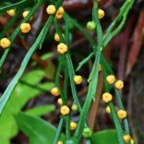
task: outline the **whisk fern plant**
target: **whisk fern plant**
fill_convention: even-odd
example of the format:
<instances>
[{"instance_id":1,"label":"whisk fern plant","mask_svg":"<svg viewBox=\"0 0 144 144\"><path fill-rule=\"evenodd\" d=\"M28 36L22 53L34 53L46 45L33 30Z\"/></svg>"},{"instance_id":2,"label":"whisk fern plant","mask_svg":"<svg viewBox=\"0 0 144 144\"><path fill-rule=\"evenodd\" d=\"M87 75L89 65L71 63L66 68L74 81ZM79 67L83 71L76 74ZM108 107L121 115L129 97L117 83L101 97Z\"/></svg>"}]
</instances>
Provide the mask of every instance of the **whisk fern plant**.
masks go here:
<instances>
[{"instance_id":1,"label":"whisk fern plant","mask_svg":"<svg viewBox=\"0 0 144 144\"><path fill-rule=\"evenodd\" d=\"M98 84L100 65L101 67L101 72L103 76L104 89L104 93L102 95L102 100L105 102L109 109L109 112L112 116L116 131L119 144L130 144L134 143L131 137L127 117L127 113L124 109L119 90L123 88L124 84L123 81L117 79L110 65L104 57L103 52L106 46L116 34L118 34L122 29L126 21L129 12L133 5L135 1L133 0L126 0L122 6L116 18L112 22L107 29L105 33L103 32L101 24L100 19L104 18L105 12L101 9L99 9L98 2L97 0L93 0L92 17L91 21L87 25L88 30L95 31L95 36L98 40L96 42L87 31L74 19L64 10L63 5L63 0L22 0L8 5L3 3L4 4L0 9L0 13L8 13L11 17L10 21L4 28L0 33L0 45L4 50L3 54L0 60L0 68L2 72L7 57L9 53L12 48L11 47L20 33L29 33L32 29L29 23L30 20L41 5L46 4L47 20L38 35L33 44L27 52L21 63L20 67L16 74L9 84L0 98L0 114L2 115L5 108L11 96L11 95L25 71L28 64L33 55L37 50L41 48L49 32L48 32L52 24L56 32L54 33L57 46L57 50L58 54L57 56L58 64L57 71L55 77L55 83L53 88L51 88L51 95L58 97L58 103L60 103L60 112L59 123L57 127L57 131L53 140L52 144L81 144L84 137L86 144L93 144L96 143L92 140L94 136L94 131L92 131L87 120L90 108L93 101L97 101L97 95L96 95ZM88 40L91 47L91 53L86 56L82 61L78 63L77 67L75 69L71 55L71 51L70 44L71 46L70 33L70 23L74 27L81 31L87 40ZM82 69L84 65L93 58L94 60L91 71L87 80L88 81L87 86L88 87L83 105L81 100L78 96L77 88L76 87L82 83L83 79L81 75L78 75L75 73ZM15 23L20 16L25 10L26 6L27 7L31 5L34 5L28 12L17 26L12 33L10 37L6 37L7 33ZM77 122L73 122L71 118L71 112L74 108L79 111L79 118ZM71 110L68 104L68 86L70 86L73 103ZM59 19L62 19L65 26L64 31L59 25ZM114 105L113 97L117 101L119 110L117 112ZM62 86L60 80L60 76L62 72L64 75L64 81ZM60 137L63 132L65 136L64 140L60 140ZM114 90L114 96L110 92L111 88L115 89ZM46 142L49 143L49 140Z\"/></svg>"}]
</instances>

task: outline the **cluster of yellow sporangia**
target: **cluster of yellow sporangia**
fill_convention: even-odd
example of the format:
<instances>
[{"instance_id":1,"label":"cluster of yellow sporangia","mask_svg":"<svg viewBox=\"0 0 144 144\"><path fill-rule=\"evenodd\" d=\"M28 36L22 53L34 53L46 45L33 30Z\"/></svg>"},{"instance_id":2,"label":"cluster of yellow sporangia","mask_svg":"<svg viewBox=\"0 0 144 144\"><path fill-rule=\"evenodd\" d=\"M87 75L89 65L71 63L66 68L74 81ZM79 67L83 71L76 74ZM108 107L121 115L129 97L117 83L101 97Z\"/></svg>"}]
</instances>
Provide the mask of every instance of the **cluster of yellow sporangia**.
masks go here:
<instances>
[{"instance_id":1,"label":"cluster of yellow sporangia","mask_svg":"<svg viewBox=\"0 0 144 144\"><path fill-rule=\"evenodd\" d=\"M52 15L56 15L54 16L58 19L61 19L63 16L64 12L65 12L63 7L61 5L57 10L56 7L53 5L49 5L46 9L47 14ZM58 44L57 49L58 53L63 54L65 54L68 50L68 46L66 44L61 42L61 43ZM60 36L56 33L54 37L54 39L58 42L60 42ZM63 33L62 36L64 37Z\"/></svg>"},{"instance_id":2,"label":"cluster of yellow sporangia","mask_svg":"<svg viewBox=\"0 0 144 144\"><path fill-rule=\"evenodd\" d=\"M124 86L124 84L122 80L117 80L117 82L114 75L108 75L106 78L107 83L110 84L114 84L115 88L119 90L121 90Z\"/></svg>"},{"instance_id":3,"label":"cluster of yellow sporangia","mask_svg":"<svg viewBox=\"0 0 144 144\"><path fill-rule=\"evenodd\" d=\"M31 29L31 25L28 23L21 23L20 28L21 32L24 33L28 33ZM12 10L8 10L7 13L8 15L13 16L16 14L16 10L14 9L10 9ZM22 14L23 18L24 18L28 15L29 11L24 11ZM31 20L33 17L30 18L30 19Z\"/></svg>"},{"instance_id":4,"label":"cluster of yellow sporangia","mask_svg":"<svg viewBox=\"0 0 144 144\"><path fill-rule=\"evenodd\" d=\"M64 12L65 12L63 7L62 6L58 8L58 10L55 9L57 8L53 5L49 5L46 9L46 12L50 15L54 15L55 13L55 17L58 19L61 19L63 16Z\"/></svg>"},{"instance_id":5,"label":"cluster of yellow sporangia","mask_svg":"<svg viewBox=\"0 0 144 144\"><path fill-rule=\"evenodd\" d=\"M116 80L115 76L113 75L108 75L106 78L106 82L111 85L112 84L114 84L114 87L119 90L121 90L124 86L124 84L122 80ZM111 102L112 100L112 95L110 93L106 92L102 95L102 100L107 103ZM120 108L117 112L117 114L120 120L121 119L125 119L127 116L127 112L125 110L121 109ZM129 134L125 134L124 136L123 134L123 138L125 142L131 142L129 143L134 144L134 141ZM106 112L110 114L111 112L111 110L109 106L106 107Z\"/></svg>"},{"instance_id":6,"label":"cluster of yellow sporangia","mask_svg":"<svg viewBox=\"0 0 144 144\"><path fill-rule=\"evenodd\" d=\"M30 32L31 28L31 25L28 23L21 23L20 25L20 29L22 33L26 33ZM5 49L6 48L10 47L11 46L11 42L7 37L6 39L5 37L1 39L0 42L0 46ZM16 10L15 9L11 9L7 11L7 14L10 16L15 16L16 12ZM27 15L28 15L29 11L24 11L22 15L24 19ZM30 20L33 18L32 16Z\"/></svg>"}]
</instances>

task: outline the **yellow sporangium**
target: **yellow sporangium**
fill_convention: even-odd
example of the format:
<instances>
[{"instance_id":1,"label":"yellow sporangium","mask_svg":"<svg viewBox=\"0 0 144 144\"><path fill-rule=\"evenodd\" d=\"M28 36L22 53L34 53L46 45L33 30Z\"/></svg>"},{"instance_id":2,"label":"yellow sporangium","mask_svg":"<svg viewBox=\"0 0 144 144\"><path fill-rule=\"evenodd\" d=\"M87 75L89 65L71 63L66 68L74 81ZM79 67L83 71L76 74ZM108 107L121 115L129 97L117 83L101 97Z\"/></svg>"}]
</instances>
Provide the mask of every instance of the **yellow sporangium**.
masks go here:
<instances>
[{"instance_id":1,"label":"yellow sporangium","mask_svg":"<svg viewBox=\"0 0 144 144\"><path fill-rule=\"evenodd\" d=\"M60 40L60 38L58 34L56 33L54 36L55 41L59 42Z\"/></svg>"},{"instance_id":2,"label":"yellow sporangium","mask_svg":"<svg viewBox=\"0 0 144 144\"><path fill-rule=\"evenodd\" d=\"M67 52L68 50L68 48L66 44L62 43L60 43L59 45L58 43L57 50L60 54L63 54Z\"/></svg>"},{"instance_id":3,"label":"yellow sporangium","mask_svg":"<svg viewBox=\"0 0 144 144\"><path fill-rule=\"evenodd\" d=\"M31 29L31 25L28 23L22 23L20 26L21 32L24 33L28 33Z\"/></svg>"},{"instance_id":4,"label":"yellow sporangium","mask_svg":"<svg viewBox=\"0 0 144 144\"><path fill-rule=\"evenodd\" d=\"M105 14L104 10L100 9L98 9L98 18L101 19L103 18Z\"/></svg>"},{"instance_id":5,"label":"yellow sporangium","mask_svg":"<svg viewBox=\"0 0 144 144\"><path fill-rule=\"evenodd\" d=\"M61 14L57 14L57 12L55 16L57 19L60 19L64 16Z\"/></svg>"},{"instance_id":6,"label":"yellow sporangium","mask_svg":"<svg viewBox=\"0 0 144 144\"><path fill-rule=\"evenodd\" d=\"M11 45L11 41L10 40L6 38L2 38L0 41L0 46L5 49L6 48L7 48Z\"/></svg>"},{"instance_id":7,"label":"yellow sporangium","mask_svg":"<svg viewBox=\"0 0 144 144\"><path fill-rule=\"evenodd\" d=\"M9 16L15 16L16 12L16 10L14 9L10 9L12 10L8 10L7 13Z\"/></svg>"},{"instance_id":8,"label":"yellow sporangium","mask_svg":"<svg viewBox=\"0 0 144 144\"><path fill-rule=\"evenodd\" d=\"M130 141L130 144L134 144L134 140L132 138Z\"/></svg>"},{"instance_id":9,"label":"yellow sporangium","mask_svg":"<svg viewBox=\"0 0 144 144\"><path fill-rule=\"evenodd\" d=\"M57 143L58 144L63 144L63 142L59 140Z\"/></svg>"},{"instance_id":10,"label":"yellow sporangium","mask_svg":"<svg viewBox=\"0 0 144 144\"><path fill-rule=\"evenodd\" d=\"M112 99L112 95L110 93L106 92L102 95L102 100L107 103L111 101Z\"/></svg>"},{"instance_id":11,"label":"yellow sporangium","mask_svg":"<svg viewBox=\"0 0 144 144\"><path fill-rule=\"evenodd\" d=\"M66 115L70 113L70 110L68 106L67 105L63 105L60 109L60 113L63 115Z\"/></svg>"},{"instance_id":12,"label":"yellow sporangium","mask_svg":"<svg viewBox=\"0 0 144 144\"><path fill-rule=\"evenodd\" d=\"M57 11L55 16L56 16L57 19L61 19L63 16L64 12L65 12L63 7L59 7Z\"/></svg>"},{"instance_id":13,"label":"yellow sporangium","mask_svg":"<svg viewBox=\"0 0 144 144\"><path fill-rule=\"evenodd\" d=\"M25 18L29 13L29 11L24 11L22 14L23 18ZM33 15L30 19L31 21L33 19Z\"/></svg>"},{"instance_id":14,"label":"yellow sporangium","mask_svg":"<svg viewBox=\"0 0 144 144\"><path fill-rule=\"evenodd\" d=\"M106 78L107 83L109 84L113 84L115 81L115 76L113 75L108 75Z\"/></svg>"},{"instance_id":15,"label":"yellow sporangium","mask_svg":"<svg viewBox=\"0 0 144 144\"><path fill-rule=\"evenodd\" d=\"M116 80L115 87L116 88L120 90L124 87L124 84L122 80L118 80L117 82Z\"/></svg>"},{"instance_id":16,"label":"yellow sporangium","mask_svg":"<svg viewBox=\"0 0 144 144\"><path fill-rule=\"evenodd\" d=\"M110 107L108 105L106 108L106 112L110 114L111 112Z\"/></svg>"},{"instance_id":17,"label":"yellow sporangium","mask_svg":"<svg viewBox=\"0 0 144 144\"><path fill-rule=\"evenodd\" d=\"M98 69L99 73L102 69L102 68L101 64L99 64Z\"/></svg>"},{"instance_id":18,"label":"yellow sporangium","mask_svg":"<svg viewBox=\"0 0 144 144\"><path fill-rule=\"evenodd\" d=\"M60 36L56 33L54 36L55 41L60 42ZM61 35L64 37L64 34Z\"/></svg>"},{"instance_id":19,"label":"yellow sporangium","mask_svg":"<svg viewBox=\"0 0 144 144\"><path fill-rule=\"evenodd\" d=\"M127 112L125 110L119 109L121 110L118 110L117 114L120 119L123 119L127 117Z\"/></svg>"},{"instance_id":20,"label":"yellow sporangium","mask_svg":"<svg viewBox=\"0 0 144 144\"><path fill-rule=\"evenodd\" d=\"M60 94L58 87L53 87L50 92L51 92L52 95L57 96Z\"/></svg>"},{"instance_id":21,"label":"yellow sporangium","mask_svg":"<svg viewBox=\"0 0 144 144\"><path fill-rule=\"evenodd\" d=\"M63 103L62 98L58 98L57 102L59 105L63 105Z\"/></svg>"},{"instance_id":22,"label":"yellow sporangium","mask_svg":"<svg viewBox=\"0 0 144 144\"><path fill-rule=\"evenodd\" d=\"M61 7L63 6L59 7L56 13L56 14L60 14L63 15L64 13L65 12L63 7Z\"/></svg>"},{"instance_id":23,"label":"yellow sporangium","mask_svg":"<svg viewBox=\"0 0 144 144\"><path fill-rule=\"evenodd\" d=\"M131 136L127 134L126 134L122 136L124 137L123 138L125 142L129 142L131 138Z\"/></svg>"},{"instance_id":24,"label":"yellow sporangium","mask_svg":"<svg viewBox=\"0 0 144 144\"><path fill-rule=\"evenodd\" d=\"M82 80L82 76L78 75L76 75L75 77L74 75L74 80L75 84L81 84L83 79Z\"/></svg>"},{"instance_id":25,"label":"yellow sporangium","mask_svg":"<svg viewBox=\"0 0 144 144\"><path fill-rule=\"evenodd\" d=\"M77 123L72 121L71 123L70 121L70 130L75 130L77 126Z\"/></svg>"},{"instance_id":26,"label":"yellow sporangium","mask_svg":"<svg viewBox=\"0 0 144 144\"><path fill-rule=\"evenodd\" d=\"M49 5L46 9L46 11L49 15L57 13L56 12L56 7L53 5Z\"/></svg>"}]
</instances>

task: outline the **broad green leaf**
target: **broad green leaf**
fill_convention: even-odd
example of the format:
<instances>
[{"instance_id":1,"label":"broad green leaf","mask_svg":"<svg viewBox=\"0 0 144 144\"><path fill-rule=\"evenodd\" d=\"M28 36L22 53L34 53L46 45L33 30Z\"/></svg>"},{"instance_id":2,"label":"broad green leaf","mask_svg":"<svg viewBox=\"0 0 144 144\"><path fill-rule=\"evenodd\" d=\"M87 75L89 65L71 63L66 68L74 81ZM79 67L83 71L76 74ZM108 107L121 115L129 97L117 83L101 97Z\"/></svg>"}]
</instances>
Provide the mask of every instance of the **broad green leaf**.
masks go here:
<instances>
[{"instance_id":1,"label":"broad green leaf","mask_svg":"<svg viewBox=\"0 0 144 144\"><path fill-rule=\"evenodd\" d=\"M44 70L46 74L46 77L49 79L53 80L55 75L56 68L51 59L50 61L50 58L55 54L51 52L47 52L49 53L46 53L41 56L41 60L44 60L47 64L48 65ZM36 62L33 62L32 64L33 66L36 65Z\"/></svg>"},{"instance_id":2,"label":"broad green leaf","mask_svg":"<svg viewBox=\"0 0 144 144\"><path fill-rule=\"evenodd\" d=\"M19 112L15 117L17 124L21 131L22 131L28 136L29 136L30 141L29 144L52 144L53 141L56 133L56 128L54 126L38 117L34 116L31 116L21 112ZM61 135L62 139L64 139L64 135Z\"/></svg>"},{"instance_id":3,"label":"broad green leaf","mask_svg":"<svg viewBox=\"0 0 144 144\"><path fill-rule=\"evenodd\" d=\"M17 85L11 97L6 105L2 114L0 117L0 143L2 140L3 144L10 144L10 139L16 135L18 131L18 129L14 118L13 115L19 112L31 98L35 97L40 94L44 92L48 91L53 87L54 83L50 82L41 84L40 81L45 77L45 73L41 70L34 70L25 75Z\"/></svg>"},{"instance_id":4,"label":"broad green leaf","mask_svg":"<svg viewBox=\"0 0 144 144\"><path fill-rule=\"evenodd\" d=\"M45 105L41 106L35 107L31 109L29 109L24 113L31 115L37 116L41 116L49 112L53 112L55 110L55 106L53 105Z\"/></svg>"},{"instance_id":5,"label":"broad green leaf","mask_svg":"<svg viewBox=\"0 0 144 144\"><path fill-rule=\"evenodd\" d=\"M112 130L114 129L110 130L105 130L98 132L97 132L94 134L93 135L91 139L92 143L93 144L118 144L119 143L118 140L116 130Z\"/></svg>"}]
</instances>

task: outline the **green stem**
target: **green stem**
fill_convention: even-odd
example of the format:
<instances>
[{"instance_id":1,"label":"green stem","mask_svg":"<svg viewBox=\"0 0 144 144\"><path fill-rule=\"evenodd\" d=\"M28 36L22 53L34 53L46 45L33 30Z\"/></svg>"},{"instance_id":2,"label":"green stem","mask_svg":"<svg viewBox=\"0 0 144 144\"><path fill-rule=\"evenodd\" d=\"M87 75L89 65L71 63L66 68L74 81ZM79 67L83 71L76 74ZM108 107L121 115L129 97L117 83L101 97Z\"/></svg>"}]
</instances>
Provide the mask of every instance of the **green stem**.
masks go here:
<instances>
[{"instance_id":1,"label":"green stem","mask_svg":"<svg viewBox=\"0 0 144 144\"><path fill-rule=\"evenodd\" d=\"M122 128L118 117L114 106L112 102L110 102L109 105L113 119L114 123L117 133L119 144L124 144L123 135L123 129Z\"/></svg>"},{"instance_id":2,"label":"green stem","mask_svg":"<svg viewBox=\"0 0 144 144\"><path fill-rule=\"evenodd\" d=\"M6 34L9 30L15 23L22 11L22 8L20 8L16 13L16 15L15 16L11 18L10 22L6 25L0 34L0 39L2 39Z\"/></svg>"},{"instance_id":3,"label":"green stem","mask_svg":"<svg viewBox=\"0 0 144 144\"><path fill-rule=\"evenodd\" d=\"M70 115L68 115L64 118L66 118L66 129L65 127L66 135L66 139L69 139L71 137L70 132Z\"/></svg>"},{"instance_id":4,"label":"green stem","mask_svg":"<svg viewBox=\"0 0 144 144\"><path fill-rule=\"evenodd\" d=\"M121 8L119 13L116 18L115 18L111 24L108 28L105 35L104 36L103 40L104 38L104 40L108 38L106 37L109 37L109 35L116 25L120 20L125 12L127 10L128 10L129 3L130 2L126 1L125 2Z\"/></svg>"},{"instance_id":5,"label":"green stem","mask_svg":"<svg viewBox=\"0 0 144 144\"><path fill-rule=\"evenodd\" d=\"M0 8L0 13L2 13L8 10L18 7L24 5L22 6L26 6L26 4L30 5L28 4L31 3L35 0L23 0L14 4L9 4L11 5Z\"/></svg>"},{"instance_id":6,"label":"green stem","mask_svg":"<svg viewBox=\"0 0 144 144\"><path fill-rule=\"evenodd\" d=\"M65 94L64 96L64 94L61 87L59 79L61 74L60 74L64 63L65 57L63 55L59 57L59 61L58 68L56 74L55 82L57 87L59 88L60 94L61 97L64 105L67 104L67 99Z\"/></svg>"},{"instance_id":7,"label":"green stem","mask_svg":"<svg viewBox=\"0 0 144 144\"><path fill-rule=\"evenodd\" d=\"M91 54L90 54L83 60L78 64L78 66L75 71L79 71L86 62L90 61L90 60L94 55L93 51Z\"/></svg>"},{"instance_id":8,"label":"green stem","mask_svg":"<svg viewBox=\"0 0 144 144\"><path fill-rule=\"evenodd\" d=\"M64 123L64 118L62 116L61 118L58 125L55 137L52 144L57 144L58 141L60 137L60 135L62 131L62 127Z\"/></svg>"},{"instance_id":9,"label":"green stem","mask_svg":"<svg viewBox=\"0 0 144 144\"><path fill-rule=\"evenodd\" d=\"M76 87L73 79L75 75L73 66L70 55L68 52L66 55L66 60L68 68L69 75L71 88L72 93L75 104L77 105L80 112L81 112L81 108L82 110L80 103L76 90Z\"/></svg>"},{"instance_id":10,"label":"green stem","mask_svg":"<svg viewBox=\"0 0 144 144\"><path fill-rule=\"evenodd\" d=\"M86 120L90 106L91 106L91 103L96 94L96 92L98 81L98 66L100 61L101 51L100 49L103 47L102 32L100 21L99 21L97 12L98 10L98 8L97 1L94 1L93 14L94 12L94 20L97 24L97 29L96 29L97 31L98 39L97 52L95 54L95 58L94 65L92 71L90 75L92 76L92 80L91 78L89 83L88 90L88 91L85 102L81 111L79 120L77 128L74 134L74 139L80 141L82 133L80 132L83 130L84 124Z\"/></svg>"},{"instance_id":11,"label":"green stem","mask_svg":"<svg viewBox=\"0 0 144 144\"><path fill-rule=\"evenodd\" d=\"M73 97L75 102L78 107L79 111L81 111L81 107L77 94L75 85L73 79L75 75L74 69L73 66L71 59L71 58L68 52L65 54L65 57L67 65L68 73L69 73L70 83L72 91ZM61 42L63 42L69 44L69 40L68 39L64 40L64 39L61 32L57 22L58 21L54 20L54 24L55 24L56 31L60 37ZM66 26L66 32L67 30L66 35L68 35L67 37L65 35L65 38L70 38L69 37L68 32L67 28L68 30L68 22Z\"/></svg>"},{"instance_id":12,"label":"green stem","mask_svg":"<svg viewBox=\"0 0 144 144\"><path fill-rule=\"evenodd\" d=\"M123 130L118 117L117 114L117 113L114 106L112 102L108 103L108 104L111 110L111 112L113 119L114 123L117 133L119 144L123 144L124 143L123 136ZM104 90L107 92L111 91L110 90L110 88L108 84L105 80L109 72L108 71L106 66L104 64L102 67L102 71L104 79Z\"/></svg>"},{"instance_id":13,"label":"green stem","mask_svg":"<svg viewBox=\"0 0 144 144\"><path fill-rule=\"evenodd\" d=\"M66 13L64 15L65 19L66 19L78 28L85 36L89 41L91 44L94 50L96 47L96 43L95 42L84 28L79 24L77 23L79 22L77 22L73 19Z\"/></svg>"},{"instance_id":14,"label":"green stem","mask_svg":"<svg viewBox=\"0 0 144 144\"><path fill-rule=\"evenodd\" d=\"M35 42L29 50L26 55L21 64L21 66L17 73L13 79L8 86L0 99L0 114L1 114L5 106L11 95L11 94L13 91L18 82L25 70L28 63L36 49L40 48L39 47L39 43L41 42L41 38L44 36L46 36L48 29L49 29L54 18L54 16L50 16L45 25L41 31L38 37Z\"/></svg>"},{"instance_id":15,"label":"green stem","mask_svg":"<svg viewBox=\"0 0 144 144\"><path fill-rule=\"evenodd\" d=\"M111 68L109 64L105 59L103 56L102 59L101 58L103 64L103 68L101 69L103 69L103 73L107 73L106 72L110 74L114 74L114 73ZM123 104L121 100L119 91L114 87L115 92L117 101L118 101L118 105L120 109L124 109L124 108ZM131 134L130 133L129 127L128 120L126 117L124 120L124 127L127 134ZM106 92L107 91L109 91L108 86L106 86L106 85L105 83L105 87L107 87ZM104 74L105 79L106 77L106 76L109 74ZM116 122L115 126L118 126ZM118 133L119 131L119 127L117 131Z\"/></svg>"},{"instance_id":16,"label":"green stem","mask_svg":"<svg viewBox=\"0 0 144 144\"><path fill-rule=\"evenodd\" d=\"M68 99L67 96L68 92L68 88L69 76L67 67L65 67L64 72L64 94L66 98L67 99ZM66 66L66 63L65 64Z\"/></svg>"},{"instance_id":17,"label":"green stem","mask_svg":"<svg viewBox=\"0 0 144 144\"><path fill-rule=\"evenodd\" d=\"M126 1L122 7L119 14L118 15L109 27L106 34L105 34L103 38L104 42L104 49L105 47L111 40L111 39L121 31L126 21L127 15L128 17L128 12L129 12L134 2L134 0L129 1L131 2ZM77 69L79 69L93 57L94 53L95 52L93 52L89 54L84 60L79 63L81 63L80 66L79 65ZM123 17L118 27L112 32L110 31L112 31L114 27L120 19L122 17ZM92 44L90 40L91 46Z\"/></svg>"},{"instance_id":18,"label":"green stem","mask_svg":"<svg viewBox=\"0 0 144 144\"><path fill-rule=\"evenodd\" d=\"M20 24L23 23L27 22L31 17L33 14L40 6L41 5L43 4L45 0L41 0L41 1L37 3L29 13L27 17L22 20ZM0 70L1 70L4 63L10 50L10 48L11 46L5 50L0 60ZM13 43L20 30L20 25L18 26L17 27L12 34L10 38L11 43Z\"/></svg>"}]
</instances>

